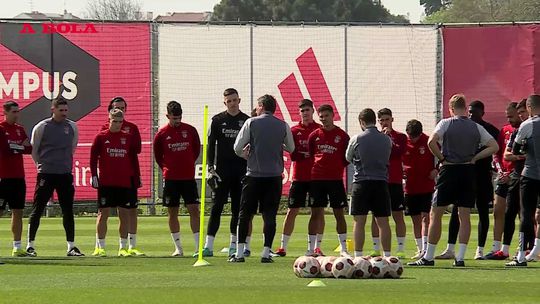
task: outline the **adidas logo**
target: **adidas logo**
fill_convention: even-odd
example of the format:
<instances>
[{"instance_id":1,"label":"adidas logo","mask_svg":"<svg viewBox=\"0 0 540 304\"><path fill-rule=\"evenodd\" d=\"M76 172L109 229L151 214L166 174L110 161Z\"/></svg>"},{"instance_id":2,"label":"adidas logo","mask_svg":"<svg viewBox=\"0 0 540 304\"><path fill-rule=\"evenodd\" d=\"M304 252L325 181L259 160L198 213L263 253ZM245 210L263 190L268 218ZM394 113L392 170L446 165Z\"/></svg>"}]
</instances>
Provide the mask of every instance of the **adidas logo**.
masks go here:
<instances>
[{"instance_id":1,"label":"adidas logo","mask_svg":"<svg viewBox=\"0 0 540 304\"><path fill-rule=\"evenodd\" d=\"M171 138L171 136L167 136L166 139L166 140L170 140Z\"/></svg>"},{"instance_id":2,"label":"adidas logo","mask_svg":"<svg viewBox=\"0 0 540 304\"><path fill-rule=\"evenodd\" d=\"M111 141L107 140L106 139L105 144L109 144L110 142Z\"/></svg>"},{"instance_id":3,"label":"adidas logo","mask_svg":"<svg viewBox=\"0 0 540 304\"><path fill-rule=\"evenodd\" d=\"M222 122L222 126L226 126L227 125L225 121L223 124Z\"/></svg>"},{"instance_id":4,"label":"adidas logo","mask_svg":"<svg viewBox=\"0 0 540 304\"><path fill-rule=\"evenodd\" d=\"M297 136L301 136L302 134L303 133L299 132L298 131Z\"/></svg>"}]
</instances>

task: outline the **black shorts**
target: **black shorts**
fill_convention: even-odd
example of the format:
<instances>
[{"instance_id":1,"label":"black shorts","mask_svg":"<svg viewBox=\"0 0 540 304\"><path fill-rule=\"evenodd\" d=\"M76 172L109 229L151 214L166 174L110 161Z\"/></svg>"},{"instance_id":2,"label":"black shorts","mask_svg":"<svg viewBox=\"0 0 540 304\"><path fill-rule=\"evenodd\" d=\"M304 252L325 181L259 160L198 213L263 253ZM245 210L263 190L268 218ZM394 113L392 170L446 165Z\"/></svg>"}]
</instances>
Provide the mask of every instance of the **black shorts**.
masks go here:
<instances>
[{"instance_id":1,"label":"black shorts","mask_svg":"<svg viewBox=\"0 0 540 304\"><path fill-rule=\"evenodd\" d=\"M388 184L389 191L390 195L391 205L391 210L394 211L401 211L405 210L404 197L403 185L401 184Z\"/></svg>"},{"instance_id":2,"label":"black shorts","mask_svg":"<svg viewBox=\"0 0 540 304\"><path fill-rule=\"evenodd\" d=\"M246 214L253 215L257 213L257 210L264 214L276 215L278 210L281 197L282 187L282 176L274 177L257 177L245 176L242 181L242 190L240 206L240 217Z\"/></svg>"},{"instance_id":3,"label":"black shorts","mask_svg":"<svg viewBox=\"0 0 540 304\"><path fill-rule=\"evenodd\" d=\"M534 216L535 209L540 209L540 180L533 179L523 176L520 181L521 199L521 207L525 210L531 211Z\"/></svg>"},{"instance_id":4,"label":"black shorts","mask_svg":"<svg viewBox=\"0 0 540 304\"><path fill-rule=\"evenodd\" d=\"M508 183L504 184L500 183L497 183L494 191L497 196L501 197L506 199L509 189L509 185Z\"/></svg>"},{"instance_id":5,"label":"black shorts","mask_svg":"<svg viewBox=\"0 0 540 304\"><path fill-rule=\"evenodd\" d=\"M351 215L367 215L371 211L374 217L387 217L391 215L391 209L390 194L387 181L378 181L371 180L367 181L363 181L352 183L351 200Z\"/></svg>"},{"instance_id":6,"label":"black shorts","mask_svg":"<svg viewBox=\"0 0 540 304\"><path fill-rule=\"evenodd\" d=\"M164 180L163 197L163 206L168 207L180 207L180 199L181 197L186 205L193 204L199 204L198 188L195 179L191 180Z\"/></svg>"},{"instance_id":7,"label":"black shorts","mask_svg":"<svg viewBox=\"0 0 540 304\"><path fill-rule=\"evenodd\" d=\"M103 186L98 188L98 208L114 208L119 207L129 209L135 208L137 204L132 201L133 188L117 187L111 187Z\"/></svg>"},{"instance_id":8,"label":"black shorts","mask_svg":"<svg viewBox=\"0 0 540 304\"><path fill-rule=\"evenodd\" d=\"M480 170L476 169L476 180L477 184L476 189L476 202L482 206L486 205L494 201L494 197L493 195L494 191L493 180L493 176L491 171L487 171L484 169Z\"/></svg>"},{"instance_id":9,"label":"black shorts","mask_svg":"<svg viewBox=\"0 0 540 304\"><path fill-rule=\"evenodd\" d=\"M415 194L405 195L405 203L409 211L409 215L414 216L419 215L422 213L429 213L431 208L431 204L433 196L433 193L426 193L422 194Z\"/></svg>"},{"instance_id":10,"label":"black shorts","mask_svg":"<svg viewBox=\"0 0 540 304\"><path fill-rule=\"evenodd\" d=\"M221 176L221 181L217 183L217 187L213 193L213 204L220 204L224 205L228 203L229 195L231 199L231 203L234 207L239 206L242 188L242 180L244 176Z\"/></svg>"},{"instance_id":11,"label":"black shorts","mask_svg":"<svg viewBox=\"0 0 540 304\"><path fill-rule=\"evenodd\" d=\"M10 209L24 209L25 203L26 190L26 186L24 178L8 178L4 179L0 179L0 210L4 210L7 204Z\"/></svg>"},{"instance_id":12,"label":"black shorts","mask_svg":"<svg viewBox=\"0 0 540 304\"><path fill-rule=\"evenodd\" d=\"M458 207L472 208L475 206L476 196L476 187L477 187L475 166L471 164L461 164L457 165L445 165L441 167L437 179L435 192L433 196L432 207L444 207L453 204Z\"/></svg>"},{"instance_id":13,"label":"black shorts","mask_svg":"<svg viewBox=\"0 0 540 304\"><path fill-rule=\"evenodd\" d=\"M306 200L311 202L311 195L309 195L310 187L310 181L293 181L290 188L289 192L288 201L288 208L301 208L306 207Z\"/></svg>"},{"instance_id":14,"label":"black shorts","mask_svg":"<svg viewBox=\"0 0 540 304\"><path fill-rule=\"evenodd\" d=\"M315 181L310 181L310 194L312 199L309 202L309 207L316 208L323 208L327 207L330 202L330 208L336 209L343 208L347 206L347 197L344 186L342 180L319 180Z\"/></svg>"}]
</instances>

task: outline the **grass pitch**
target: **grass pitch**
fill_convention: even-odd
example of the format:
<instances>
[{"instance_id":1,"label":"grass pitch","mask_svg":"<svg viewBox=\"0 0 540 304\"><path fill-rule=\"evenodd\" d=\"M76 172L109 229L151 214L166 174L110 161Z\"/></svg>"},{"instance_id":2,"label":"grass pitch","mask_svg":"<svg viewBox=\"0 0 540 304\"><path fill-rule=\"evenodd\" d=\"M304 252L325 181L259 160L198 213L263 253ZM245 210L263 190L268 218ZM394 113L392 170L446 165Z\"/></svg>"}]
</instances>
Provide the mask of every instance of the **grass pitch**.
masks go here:
<instances>
[{"instance_id":1,"label":"grass pitch","mask_svg":"<svg viewBox=\"0 0 540 304\"><path fill-rule=\"evenodd\" d=\"M505 269L503 261L472 261L476 245L475 228L467 254L466 268L456 269L451 267L452 261L436 261L436 267L419 269L406 267L401 280L348 280L322 279L328 286L324 288L313 288L305 287L311 280L296 278L292 271L292 264L295 258L305 252L308 216L299 216L289 246L288 257L275 259L275 264L261 264L258 257L262 246L262 222L259 216L255 218L252 248L253 255L243 264L229 264L219 250L228 245L228 217L223 218L222 225L215 242L215 257L207 258L212 266L199 268L191 267L196 260L190 257L180 258L168 257L174 248L169 234L166 217L143 217L139 219L138 247L149 256L142 258L115 258L118 249L117 218L110 218L107 245L108 258L65 258L66 247L61 218L43 218L37 237L36 248L39 258L7 258L11 250L11 237L8 218L0 218L0 255L7 265L0 265L0 303L236 303L434 303L539 303L540 265L533 263L526 269ZM95 218L76 218L76 239L78 247L89 256L93 250L95 241ZM334 230L333 217L327 215L326 233L323 242L323 251L329 256L338 243ZM181 217L182 240L186 254L193 253L194 241L188 226L188 217ZM410 233L411 225L408 218L407 254L414 255L414 240ZM278 218L278 231L274 244L278 246L283 216ZM438 252L443 251L447 235L443 232L443 239L438 248ZM347 218L350 228L353 219ZM488 240L487 250L492 246ZM352 227L349 233L352 237Z\"/></svg>"}]
</instances>

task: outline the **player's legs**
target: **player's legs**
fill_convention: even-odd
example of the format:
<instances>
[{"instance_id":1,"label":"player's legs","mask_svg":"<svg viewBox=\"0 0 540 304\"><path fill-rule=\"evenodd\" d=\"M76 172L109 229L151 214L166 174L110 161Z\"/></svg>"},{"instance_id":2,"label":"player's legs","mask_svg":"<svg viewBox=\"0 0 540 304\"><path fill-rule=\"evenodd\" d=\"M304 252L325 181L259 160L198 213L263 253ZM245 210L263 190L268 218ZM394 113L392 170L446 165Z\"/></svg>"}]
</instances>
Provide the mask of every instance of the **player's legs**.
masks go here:
<instances>
[{"instance_id":1,"label":"player's legs","mask_svg":"<svg viewBox=\"0 0 540 304\"><path fill-rule=\"evenodd\" d=\"M49 200L52 196L54 190L54 186L51 179L50 175L38 173L37 178L35 191L34 196L34 201L31 213L29 217L28 242L27 247L27 251L30 255L35 256L34 243L38 228L39 228L40 222L41 217Z\"/></svg>"},{"instance_id":2,"label":"player's legs","mask_svg":"<svg viewBox=\"0 0 540 304\"><path fill-rule=\"evenodd\" d=\"M397 239L398 247L396 255L400 258L404 258L405 256L404 252L405 248L406 226L404 218L404 212L405 208L404 199L403 185L401 184L389 184L389 188L391 204L392 212L392 217L395 223L395 231Z\"/></svg>"},{"instance_id":3,"label":"player's legs","mask_svg":"<svg viewBox=\"0 0 540 304\"><path fill-rule=\"evenodd\" d=\"M489 229L489 206L490 200L482 200L478 199L476 204L479 218L478 227L478 247L476 252L475 259L483 259L483 251L486 242ZM479 191L483 191L481 188Z\"/></svg>"},{"instance_id":4,"label":"player's legs","mask_svg":"<svg viewBox=\"0 0 540 304\"><path fill-rule=\"evenodd\" d=\"M253 217L257 210L259 199L258 178L246 176L243 181L242 191L240 205L238 228L237 232L238 240L237 249L236 254L229 259L230 262L244 262L244 252L246 244L246 238L248 237L249 227Z\"/></svg>"},{"instance_id":5,"label":"player's legs","mask_svg":"<svg viewBox=\"0 0 540 304\"><path fill-rule=\"evenodd\" d=\"M203 256L213 256L214 242L215 237L219 229L221 218L222 213L224 207L227 202L229 196L229 192L233 192L230 188L230 182L224 177L216 189L215 188L213 202L208 223L206 239L204 247ZM234 210L232 217L235 217ZM234 220L231 218L231 222Z\"/></svg>"},{"instance_id":6,"label":"player's legs","mask_svg":"<svg viewBox=\"0 0 540 304\"><path fill-rule=\"evenodd\" d=\"M230 237L229 252L229 256L236 252L237 242L237 231L239 216L241 195L242 191L242 181L243 176L236 176L231 182L230 190L231 206L231 214L232 212L230 223ZM252 228L252 220L249 227L248 236L249 237L251 236Z\"/></svg>"},{"instance_id":7,"label":"player's legs","mask_svg":"<svg viewBox=\"0 0 540 304\"><path fill-rule=\"evenodd\" d=\"M448 235L448 240L446 249L439 255L434 258L439 259L453 259L455 256L455 246L457 242L460 227L459 224L460 224L459 219L458 210L457 206L452 206L451 213L449 222Z\"/></svg>"},{"instance_id":8,"label":"player's legs","mask_svg":"<svg viewBox=\"0 0 540 304\"><path fill-rule=\"evenodd\" d=\"M432 207L430 215L430 223L428 231L428 248L426 255L427 255L426 259L430 260L433 259L434 248L438 243L441 237L442 217L446 209L445 206L440 207ZM433 248L431 251L428 249Z\"/></svg>"},{"instance_id":9,"label":"player's legs","mask_svg":"<svg viewBox=\"0 0 540 304\"><path fill-rule=\"evenodd\" d=\"M504 217L504 226L503 239L501 251L502 252L500 259L505 259L509 257L510 251L509 253L511 243L515 230L515 222L518 215L520 211L520 203L519 182L516 180L514 185L510 187L506 199L506 208Z\"/></svg>"},{"instance_id":10,"label":"player's legs","mask_svg":"<svg viewBox=\"0 0 540 304\"><path fill-rule=\"evenodd\" d=\"M118 255L124 257L130 256L132 255L129 251L128 239L129 235L130 228L131 214L130 209L121 207L117 208L118 212L119 222L119 232L120 238Z\"/></svg>"},{"instance_id":11,"label":"player's legs","mask_svg":"<svg viewBox=\"0 0 540 304\"><path fill-rule=\"evenodd\" d=\"M380 239L379 230L374 216L372 216L371 219L371 232L373 244L373 251L369 254L372 256L379 256L380 254Z\"/></svg>"},{"instance_id":12,"label":"player's legs","mask_svg":"<svg viewBox=\"0 0 540 304\"><path fill-rule=\"evenodd\" d=\"M365 226L367 219L367 215L355 215L353 219L354 219L353 233L354 235L355 256L358 257L363 256L363 249L365 241Z\"/></svg>"},{"instance_id":13,"label":"player's legs","mask_svg":"<svg viewBox=\"0 0 540 304\"><path fill-rule=\"evenodd\" d=\"M494 242L490 253L495 253L501 249L501 243L503 235L505 224L505 211L507 208L506 199L506 195L503 196L496 194L494 199L493 216L494 221L493 230L493 238Z\"/></svg>"},{"instance_id":14,"label":"player's legs","mask_svg":"<svg viewBox=\"0 0 540 304\"><path fill-rule=\"evenodd\" d=\"M11 212L11 230L13 238L13 245L12 256L17 256L22 257L27 255L25 251L21 249L22 225L23 211L25 203L26 189L25 179L4 179L0 181L0 192L5 201L3 202L9 205ZM0 205L0 215L4 208Z\"/></svg>"},{"instance_id":15,"label":"player's legs","mask_svg":"<svg viewBox=\"0 0 540 304\"><path fill-rule=\"evenodd\" d=\"M327 184L328 194L330 203L330 207L333 209L333 213L336 220L336 230L341 248L341 256L349 256L349 253L347 251L347 226L344 213L344 209L347 205L347 196L342 180L336 181L328 181Z\"/></svg>"},{"instance_id":16,"label":"player's legs","mask_svg":"<svg viewBox=\"0 0 540 304\"><path fill-rule=\"evenodd\" d=\"M324 230L322 230L321 232L321 227L324 229L324 224L322 224L324 221L324 207L311 207L311 212L310 219L308 225L308 250L307 255L313 255L316 247L317 241L317 234L321 233L322 234Z\"/></svg>"},{"instance_id":17,"label":"player's legs","mask_svg":"<svg viewBox=\"0 0 540 304\"><path fill-rule=\"evenodd\" d=\"M534 245L532 249L528 255L526 257L527 261L535 261L539 260L540 248L540 225L537 224L540 223L540 203L537 207L535 215L535 222L536 226L535 237Z\"/></svg>"},{"instance_id":18,"label":"player's legs","mask_svg":"<svg viewBox=\"0 0 540 304\"><path fill-rule=\"evenodd\" d=\"M457 261L463 261L467 245L469 241L471 229L470 214L471 209L466 207L458 207L458 214L460 222L459 237L459 246L456 258Z\"/></svg>"},{"instance_id":19,"label":"player's legs","mask_svg":"<svg viewBox=\"0 0 540 304\"><path fill-rule=\"evenodd\" d=\"M384 255L386 257L391 255L391 229L389 223L389 218L387 217L375 217L376 222L378 227L381 240L381 244L383 249Z\"/></svg>"},{"instance_id":20,"label":"player's legs","mask_svg":"<svg viewBox=\"0 0 540 304\"><path fill-rule=\"evenodd\" d=\"M105 241L108 227L107 224L110 213L110 207L98 207L98 212L96 220L96 242L94 252L91 254L94 256L106 256L105 247ZM99 197L98 200L99 203Z\"/></svg>"},{"instance_id":21,"label":"player's legs","mask_svg":"<svg viewBox=\"0 0 540 304\"><path fill-rule=\"evenodd\" d=\"M63 220L63 224L66 236L68 247L68 255L79 256L83 256L75 245L75 225L73 208L74 198L74 194L75 190L73 184L73 176L70 174L63 174L59 175L55 183L55 187L58 197L58 201L62 211Z\"/></svg>"},{"instance_id":22,"label":"player's legs","mask_svg":"<svg viewBox=\"0 0 540 304\"><path fill-rule=\"evenodd\" d=\"M179 207L177 206L171 207L173 206L169 207L168 208L168 221L169 229L172 234L181 232L180 231L180 227L178 217Z\"/></svg>"},{"instance_id":23,"label":"player's legs","mask_svg":"<svg viewBox=\"0 0 540 304\"><path fill-rule=\"evenodd\" d=\"M264 246L260 261L264 263L272 262L270 255L271 250L276 231L276 218L282 190L282 181L281 177L270 177L263 180L264 184L262 188L264 192L260 202L263 207L262 214L264 225L263 231L264 237Z\"/></svg>"}]
</instances>

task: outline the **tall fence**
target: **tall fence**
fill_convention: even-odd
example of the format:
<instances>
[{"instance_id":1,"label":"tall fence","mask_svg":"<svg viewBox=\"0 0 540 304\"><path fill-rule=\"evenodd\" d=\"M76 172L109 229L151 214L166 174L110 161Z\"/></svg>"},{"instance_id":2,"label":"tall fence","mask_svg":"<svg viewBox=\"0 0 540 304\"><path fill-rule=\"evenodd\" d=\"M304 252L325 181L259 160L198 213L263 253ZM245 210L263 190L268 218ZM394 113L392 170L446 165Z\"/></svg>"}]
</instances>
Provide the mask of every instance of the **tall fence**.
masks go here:
<instances>
[{"instance_id":1,"label":"tall fence","mask_svg":"<svg viewBox=\"0 0 540 304\"><path fill-rule=\"evenodd\" d=\"M166 123L165 106L169 100L178 100L184 108L183 122L194 125L201 135L203 105L209 105L210 113L215 114L224 110L222 93L225 88L234 87L240 92L242 112L250 113L259 95L272 94L278 99L277 116L292 125L299 121L298 100L309 97L317 105L328 103L335 107L337 124L352 135L361 132L357 117L361 109L370 107L376 110L388 106L394 113L396 129L404 131L406 122L414 118L423 121L425 132L430 132L439 118L444 116L442 99L460 91L475 99L482 99L495 110L487 110L488 120L492 118L499 127L503 122L500 107L508 101L520 98L534 91L537 68L534 57L538 25L466 27L436 27L428 25L285 25L242 24L232 25L206 24L202 25L180 24L89 22L67 23L3 20L0 24L0 102L13 99L21 104L23 123L29 133L36 122L50 115L50 100L60 94L70 101L70 117L77 121L81 134L79 146L75 156L74 171L77 200L95 200L96 192L90 187L89 150L94 136L105 122L108 103L114 96L123 96L128 102L127 119L139 125L143 139L143 151L140 157L144 185L139 194L151 202L158 202L161 185L160 174L152 159L151 141L157 129ZM27 158L25 164L29 189L35 187L35 165ZM284 193L288 192L291 175L289 155L285 155L286 166L283 175ZM195 175L200 184L201 168L199 164Z\"/></svg>"}]
</instances>

